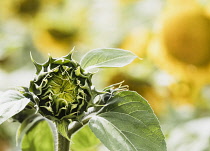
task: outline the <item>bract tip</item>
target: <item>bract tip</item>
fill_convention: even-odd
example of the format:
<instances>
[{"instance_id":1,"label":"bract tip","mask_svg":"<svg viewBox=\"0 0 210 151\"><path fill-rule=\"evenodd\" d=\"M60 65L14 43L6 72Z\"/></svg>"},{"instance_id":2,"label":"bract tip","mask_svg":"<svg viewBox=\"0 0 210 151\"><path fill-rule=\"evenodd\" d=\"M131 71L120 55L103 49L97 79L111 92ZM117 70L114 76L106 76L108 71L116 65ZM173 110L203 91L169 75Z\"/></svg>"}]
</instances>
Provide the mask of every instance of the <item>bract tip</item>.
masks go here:
<instances>
[{"instance_id":1,"label":"bract tip","mask_svg":"<svg viewBox=\"0 0 210 151\"><path fill-rule=\"evenodd\" d=\"M42 67L42 65L38 64L33 58L31 51L30 52L30 56L31 60L35 66L37 71L35 72L38 73L41 71Z\"/></svg>"}]
</instances>

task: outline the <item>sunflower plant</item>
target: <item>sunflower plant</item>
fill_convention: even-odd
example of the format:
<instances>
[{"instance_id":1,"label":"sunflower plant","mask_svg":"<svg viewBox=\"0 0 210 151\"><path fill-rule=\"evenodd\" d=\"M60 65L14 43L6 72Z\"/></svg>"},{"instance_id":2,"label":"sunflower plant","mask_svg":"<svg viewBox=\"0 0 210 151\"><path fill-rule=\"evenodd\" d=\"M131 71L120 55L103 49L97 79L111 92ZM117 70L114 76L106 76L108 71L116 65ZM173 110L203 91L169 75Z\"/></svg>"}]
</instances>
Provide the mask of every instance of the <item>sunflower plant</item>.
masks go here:
<instances>
[{"instance_id":1,"label":"sunflower plant","mask_svg":"<svg viewBox=\"0 0 210 151\"><path fill-rule=\"evenodd\" d=\"M79 63L72 58L73 50L66 56L59 58L52 58L50 55L48 60L42 64L37 63L31 56L31 59L35 66L36 70L36 74L28 87L19 87L16 89L9 90L0 94L0 124L4 122L10 118L21 123L17 131L16 143L22 151L64 151L73 150L77 151L88 150L93 146L101 142L111 151L121 150L128 151L138 151L142 150L149 151L166 151L166 146L165 139L160 127L159 122L153 111L147 101L137 93L133 91L129 91L128 87L121 82L107 87L100 91L95 88L92 82L92 77L96 72L95 68L118 67L122 67L132 62L137 56L131 52L126 50L110 48L104 49L94 49L83 56Z\"/></svg>"}]
</instances>

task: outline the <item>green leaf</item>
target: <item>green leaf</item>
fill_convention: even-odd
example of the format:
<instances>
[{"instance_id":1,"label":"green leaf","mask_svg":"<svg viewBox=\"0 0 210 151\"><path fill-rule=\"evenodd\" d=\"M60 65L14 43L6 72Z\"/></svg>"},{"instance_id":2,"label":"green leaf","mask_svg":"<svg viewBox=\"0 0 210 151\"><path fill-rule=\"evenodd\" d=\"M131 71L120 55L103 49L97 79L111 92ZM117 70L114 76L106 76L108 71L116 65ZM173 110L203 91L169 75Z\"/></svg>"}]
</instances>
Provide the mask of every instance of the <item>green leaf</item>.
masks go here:
<instances>
[{"instance_id":1,"label":"green leaf","mask_svg":"<svg viewBox=\"0 0 210 151\"><path fill-rule=\"evenodd\" d=\"M54 141L52 131L47 121L45 120L43 120L38 122L32 127L28 131L24 136L22 142L22 151L53 151L54 149Z\"/></svg>"},{"instance_id":2,"label":"green leaf","mask_svg":"<svg viewBox=\"0 0 210 151\"><path fill-rule=\"evenodd\" d=\"M120 150L133 151L166 151L166 146L165 139L162 133L158 120L155 115L153 111L147 101L138 94L138 93L130 91L124 91L117 94L112 98L109 101L108 105L103 108L99 115L92 118L89 123L91 129L95 134L108 149L112 151Z\"/></svg>"},{"instance_id":3,"label":"green leaf","mask_svg":"<svg viewBox=\"0 0 210 151\"><path fill-rule=\"evenodd\" d=\"M23 110L30 101L30 100L24 97L20 92L13 90L9 90L1 94L0 97L0 124L2 123L11 117Z\"/></svg>"},{"instance_id":4,"label":"green leaf","mask_svg":"<svg viewBox=\"0 0 210 151\"><path fill-rule=\"evenodd\" d=\"M24 120L20 126L17 131L16 137L16 141L17 145L20 145L23 137L24 137L25 133L27 133L33 126L39 122L44 120L44 118L38 114L34 114L30 116Z\"/></svg>"},{"instance_id":5,"label":"green leaf","mask_svg":"<svg viewBox=\"0 0 210 151\"><path fill-rule=\"evenodd\" d=\"M75 151L92 151L96 150L97 147L100 142L98 139L90 129L88 125L86 125L75 134L73 136L71 142L71 149Z\"/></svg>"},{"instance_id":6,"label":"green leaf","mask_svg":"<svg viewBox=\"0 0 210 151\"><path fill-rule=\"evenodd\" d=\"M110 67L122 67L129 64L130 63L136 58L137 58L137 56L131 52L126 50L113 48L107 48L103 49L95 49L87 53L82 59L80 65L81 63L81 67L87 71L88 71L95 68Z\"/></svg>"}]
</instances>

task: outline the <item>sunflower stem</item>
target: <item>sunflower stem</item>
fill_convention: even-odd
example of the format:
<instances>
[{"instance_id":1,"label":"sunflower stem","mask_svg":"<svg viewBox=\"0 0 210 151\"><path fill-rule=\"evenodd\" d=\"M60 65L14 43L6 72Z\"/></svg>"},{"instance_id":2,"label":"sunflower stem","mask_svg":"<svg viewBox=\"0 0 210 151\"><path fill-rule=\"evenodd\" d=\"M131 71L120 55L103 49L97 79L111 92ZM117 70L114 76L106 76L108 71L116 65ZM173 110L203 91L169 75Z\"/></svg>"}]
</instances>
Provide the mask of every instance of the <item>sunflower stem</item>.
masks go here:
<instances>
[{"instance_id":1,"label":"sunflower stem","mask_svg":"<svg viewBox=\"0 0 210 151\"><path fill-rule=\"evenodd\" d=\"M64 137L58 132L58 140L57 151L69 151L70 147L70 141Z\"/></svg>"}]
</instances>

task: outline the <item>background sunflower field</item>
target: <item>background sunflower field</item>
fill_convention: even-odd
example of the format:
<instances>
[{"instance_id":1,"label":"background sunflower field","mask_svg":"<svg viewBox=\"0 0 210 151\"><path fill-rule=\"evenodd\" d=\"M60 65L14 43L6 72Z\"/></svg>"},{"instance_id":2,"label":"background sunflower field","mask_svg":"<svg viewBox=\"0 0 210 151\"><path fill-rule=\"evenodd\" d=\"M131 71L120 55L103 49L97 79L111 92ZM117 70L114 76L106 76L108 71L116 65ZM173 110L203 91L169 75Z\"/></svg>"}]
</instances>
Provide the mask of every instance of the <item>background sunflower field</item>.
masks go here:
<instances>
[{"instance_id":1,"label":"background sunflower field","mask_svg":"<svg viewBox=\"0 0 210 151\"><path fill-rule=\"evenodd\" d=\"M49 54L55 57L60 57L67 54L73 48L75 48L74 56L78 61L83 54L92 49L109 47L130 50L139 56L142 60L136 60L129 65L120 69L111 69L101 70L93 82L98 90L106 86L123 81L132 90L136 91L147 99L160 121L167 143L168 151L210 151L210 0L106 0L90 0L86 1L78 0L0 0L0 93L8 89L20 86L28 86L30 81L34 75L34 68L30 58L30 51L36 60L42 63L47 58ZM13 121L9 121L0 126L0 151L10 151L15 150L15 131L18 127L18 123L10 125ZM90 140L92 145L89 151L108 151L96 137ZM87 150L88 147L84 141L83 146L75 144L72 150L77 151Z\"/></svg>"}]
</instances>

